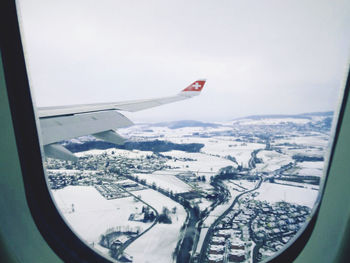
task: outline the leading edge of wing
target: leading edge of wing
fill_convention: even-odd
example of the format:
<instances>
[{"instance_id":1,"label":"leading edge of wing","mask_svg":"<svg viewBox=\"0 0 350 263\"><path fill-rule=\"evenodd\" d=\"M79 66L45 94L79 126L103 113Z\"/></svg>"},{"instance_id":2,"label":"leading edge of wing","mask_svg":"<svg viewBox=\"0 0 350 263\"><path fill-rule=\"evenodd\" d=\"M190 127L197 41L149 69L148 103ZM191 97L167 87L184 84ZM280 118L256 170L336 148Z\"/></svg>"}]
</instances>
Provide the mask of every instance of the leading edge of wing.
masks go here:
<instances>
[{"instance_id":1,"label":"leading edge of wing","mask_svg":"<svg viewBox=\"0 0 350 263\"><path fill-rule=\"evenodd\" d=\"M174 102L179 101L193 97L199 95L203 88L205 84L206 80L201 79L194 82L178 94L174 96L150 99L119 102L106 103L92 104L72 105L68 106L44 107L38 108L38 112L39 118L46 118L70 115L100 111L115 110L134 112Z\"/></svg>"}]
</instances>

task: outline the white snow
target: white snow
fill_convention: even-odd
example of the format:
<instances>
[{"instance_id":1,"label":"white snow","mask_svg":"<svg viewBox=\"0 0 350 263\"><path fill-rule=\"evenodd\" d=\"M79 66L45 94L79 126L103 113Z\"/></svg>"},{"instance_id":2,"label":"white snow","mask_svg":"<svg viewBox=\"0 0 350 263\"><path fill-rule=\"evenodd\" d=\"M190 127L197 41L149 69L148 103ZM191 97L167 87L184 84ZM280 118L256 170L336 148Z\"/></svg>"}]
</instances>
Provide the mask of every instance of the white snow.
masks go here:
<instances>
[{"instance_id":1,"label":"white snow","mask_svg":"<svg viewBox=\"0 0 350 263\"><path fill-rule=\"evenodd\" d=\"M176 193L188 192L192 189L189 185L185 183L176 177L177 176L174 175L179 173L175 171L157 171L151 174L135 173L134 175L138 177L140 179L145 179L147 183L151 185L154 182L157 186L162 188L166 190L168 189Z\"/></svg>"},{"instance_id":2,"label":"white snow","mask_svg":"<svg viewBox=\"0 0 350 263\"><path fill-rule=\"evenodd\" d=\"M283 185L264 182L256 192L260 194L255 199L263 201L265 200L272 203L282 201L284 201L300 205L309 206L307 207L313 208L315 202L318 195L318 191L316 190L309 189Z\"/></svg>"},{"instance_id":3,"label":"white snow","mask_svg":"<svg viewBox=\"0 0 350 263\"><path fill-rule=\"evenodd\" d=\"M95 244L99 242L101 234L104 234L110 228L119 227L117 226L124 227L135 228L139 227L144 230L150 226L150 223L145 223L133 221L127 221L131 213L137 213L141 211L144 204L141 202L135 202L133 197L122 198L120 199L107 200L99 194L99 193L93 186L69 186L58 190L52 190L52 195L57 206L72 229L80 238L90 244ZM74 206L74 212L72 212L72 203Z\"/></svg>"},{"instance_id":4,"label":"white snow","mask_svg":"<svg viewBox=\"0 0 350 263\"><path fill-rule=\"evenodd\" d=\"M200 234L197 245L196 252L196 253L200 253L204 240L209 228L202 228Z\"/></svg>"},{"instance_id":5,"label":"white snow","mask_svg":"<svg viewBox=\"0 0 350 263\"><path fill-rule=\"evenodd\" d=\"M301 175L310 176L318 176L322 177L324 168L324 162L320 162L304 162L298 163L297 168L297 174Z\"/></svg>"},{"instance_id":6,"label":"white snow","mask_svg":"<svg viewBox=\"0 0 350 263\"><path fill-rule=\"evenodd\" d=\"M209 174L209 177L219 171L223 167L232 165L235 166L233 162L223 158L202 153L189 153L181 151L171 151L163 153L165 155L180 158L190 158L196 161L186 161L176 160L178 161L171 160L167 161L166 165L170 165L173 167L180 167L181 170L185 170L198 172L200 176ZM200 173L203 172L203 174Z\"/></svg>"},{"instance_id":7,"label":"white snow","mask_svg":"<svg viewBox=\"0 0 350 263\"><path fill-rule=\"evenodd\" d=\"M180 238L180 229L184 223L186 218L186 212L183 207L169 198L151 189L134 192L136 195L140 195L141 199L152 205L160 214L164 206L168 208L171 211L173 207L176 207L176 214L171 214L172 224L158 224L156 225L146 233L132 243L125 251L125 252L133 257L135 263L158 262L166 263L167 262L172 262L172 254Z\"/></svg>"},{"instance_id":8,"label":"white snow","mask_svg":"<svg viewBox=\"0 0 350 263\"><path fill-rule=\"evenodd\" d=\"M289 164L287 163L293 162L293 160L289 155L281 154L275 151L271 151L263 150L258 152L257 157L262 159L263 163L260 163L256 164L256 166L255 170L259 172L271 172L278 169L283 166Z\"/></svg>"},{"instance_id":9,"label":"white snow","mask_svg":"<svg viewBox=\"0 0 350 263\"><path fill-rule=\"evenodd\" d=\"M163 152L162 154L177 158L168 160L165 164L177 169L164 170L148 174L135 174L141 179L145 179L148 184L156 183L159 187L178 193L188 192L194 188L205 192L214 189L209 185L210 177L216 174L222 167L242 165L247 168L253 150L262 149L257 156L263 160L263 164L256 164L256 168L252 172L271 172L293 161L292 156L297 154L308 156L323 156L328 144L328 135L315 132L294 131L288 132L279 138L271 140L271 147L278 147L283 153L264 150L266 146L261 139L254 135L254 126L250 134L250 125L276 125L291 122L301 125L311 121L307 119L287 118L274 118L260 120L246 119L238 120L228 126L210 127L191 127L176 129L170 129L166 127L157 127L146 124L137 125L124 129L119 129L118 133L125 137L135 141L158 140L166 140L175 143L200 143L205 145L198 153L191 153L180 151ZM111 200L107 200L100 195L94 187L86 186L69 186L62 189L52 191L55 200L61 212L73 230L85 241L103 253L107 254L108 250L98 245L100 235L105 233L109 228L123 227L147 229L151 224L128 220L130 213L139 214L144 203L135 201L133 197ZM172 254L181 236L181 229L186 219L186 211L182 206L156 191L147 188L147 190L132 192L137 196L152 206L160 213L165 205L170 211L176 206L176 214L171 214L172 224L157 224L128 247L125 252L133 257L135 263L142 262L173 262ZM260 188L254 192L260 193L255 199L271 202L285 201L301 205L305 205L312 208L318 195L317 186L297 183L289 183L303 188L263 182ZM204 226L210 226L232 203L236 196L246 189L252 189L256 183L241 180L225 181L232 196L230 201L215 208L204 221ZM113 148L105 150L91 150L75 154L78 156L97 155L105 153L128 158L143 158L154 153L135 150L131 151ZM296 166L285 172L290 174L322 176L323 162L298 162ZM177 178L174 174L190 172L198 176L205 176L206 182L194 182L186 183ZM203 198L194 200L202 210L210 206L211 202ZM198 253L208 228L203 228L200 234L197 250ZM219 136L240 130L243 126L245 135ZM50 170L55 173L62 172L72 175L80 171L68 170ZM227 159L228 156L236 158L236 162ZM190 158L195 161L185 161L184 158ZM195 137L192 133L198 133Z\"/></svg>"},{"instance_id":10,"label":"white snow","mask_svg":"<svg viewBox=\"0 0 350 263\"><path fill-rule=\"evenodd\" d=\"M288 122L298 124L305 124L309 122L310 122L310 120L305 118L268 118L258 119L258 120L246 118L246 119L237 120L235 124L239 123L241 125L276 125L286 123Z\"/></svg>"}]
</instances>

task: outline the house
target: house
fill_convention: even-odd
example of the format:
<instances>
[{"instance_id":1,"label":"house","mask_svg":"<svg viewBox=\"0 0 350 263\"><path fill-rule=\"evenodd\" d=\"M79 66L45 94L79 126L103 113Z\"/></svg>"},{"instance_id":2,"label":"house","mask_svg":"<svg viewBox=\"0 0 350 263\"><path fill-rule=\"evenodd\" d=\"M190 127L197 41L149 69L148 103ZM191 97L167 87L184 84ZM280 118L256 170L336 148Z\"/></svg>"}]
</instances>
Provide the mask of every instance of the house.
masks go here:
<instances>
[{"instance_id":1,"label":"house","mask_svg":"<svg viewBox=\"0 0 350 263\"><path fill-rule=\"evenodd\" d=\"M246 255L244 250L241 250L231 249L229 252L228 258L230 262L242 262L246 259Z\"/></svg>"}]
</instances>

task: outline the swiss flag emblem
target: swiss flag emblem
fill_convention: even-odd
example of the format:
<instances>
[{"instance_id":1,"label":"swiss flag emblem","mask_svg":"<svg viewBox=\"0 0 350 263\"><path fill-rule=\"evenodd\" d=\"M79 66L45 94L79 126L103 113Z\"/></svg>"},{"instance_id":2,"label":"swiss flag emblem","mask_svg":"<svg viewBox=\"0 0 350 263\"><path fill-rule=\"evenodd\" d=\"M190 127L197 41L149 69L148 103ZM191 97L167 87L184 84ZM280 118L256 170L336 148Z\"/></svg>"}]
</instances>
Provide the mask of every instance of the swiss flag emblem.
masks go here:
<instances>
[{"instance_id":1,"label":"swiss flag emblem","mask_svg":"<svg viewBox=\"0 0 350 263\"><path fill-rule=\"evenodd\" d=\"M206 81L204 80L198 80L194 82L189 86L185 89L182 91L196 91L200 92L203 88Z\"/></svg>"}]
</instances>

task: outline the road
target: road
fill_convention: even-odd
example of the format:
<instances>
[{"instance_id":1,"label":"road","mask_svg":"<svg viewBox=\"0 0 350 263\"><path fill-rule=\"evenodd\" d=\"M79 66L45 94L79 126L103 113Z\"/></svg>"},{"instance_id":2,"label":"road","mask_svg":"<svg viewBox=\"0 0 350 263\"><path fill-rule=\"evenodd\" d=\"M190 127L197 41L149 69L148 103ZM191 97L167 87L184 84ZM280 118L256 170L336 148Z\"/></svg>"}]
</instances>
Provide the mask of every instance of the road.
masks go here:
<instances>
[{"instance_id":1,"label":"road","mask_svg":"<svg viewBox=\"0 0 350 263\"><path fill-rule=\"evenodd\" d=\"M190 206L186 206L177 199L172 196L166 194L162 191L157 188L155 189L150 185L145 182L137 182L152 189L166 196L176 202L182 205L186 210L188 214L188 218L187 223L185 227L185 232L182 239L178 245L179 247L176 257L176 261L179 263L185 263L190 262L191 255L191 251L193 251L194 244L194 236L198 235L197 231L198 231L196 226L200 218L199 214L195 210L195 209ZM145 231L134 239L129 242L131 243L125 242L125 248L123 243L123 249L120 251L124 251L134 240L142 235L148 231L156 224L157 220L151 225L152 226ZM132 180L136 182L131 176L126 176L127 178ZM140 199L136 197L138 199L142 202L146 204L146 203ZM150 207L155 210L153 207L148 204L146 205L150 206ZM129 193L135 197L130 191ZM157 215L156 213L158 220L158 212Z\"/></svg>"},{"instance_id":2,"label":"road","mask_svg":"<svg viewBox=\"0 0 350 263\"><path fill-rule=\"evenodd\" d=\"M214 228L233 208L240 197L246 194L256 190L261 186L263 180L262 177L259 177L259 181L255 187L254 188L241 193L237 196L236 197L231 205L221 216L217 218L213 224L209 227L207 234L205 237L201 250L199 257L199 261L197 262L206 262L206 254L210 241L211 238L214 232Z\"/></svg>"},{"instance_id":3,"label":"road","mask_svg":"<svg viewBox=\"0 0 350 263\"><path fill-rule=\"evenodd\" d=\"M156 216L154 221L150 227L137 236L129 239L118 248L116 257L119 258L123 255L124 251L130 244L143 235L156 225L158 221L159 215L158 211L153 207L135 195L129 191L125 190L124 188L117 185L116 186L129 194L149 207L155 212Z\"/></svg>"}]
</instances>

